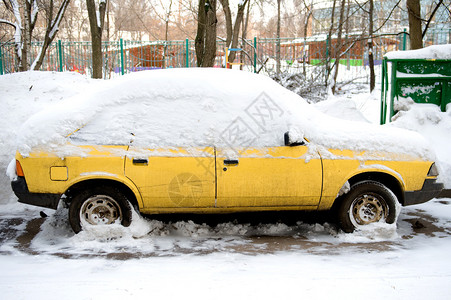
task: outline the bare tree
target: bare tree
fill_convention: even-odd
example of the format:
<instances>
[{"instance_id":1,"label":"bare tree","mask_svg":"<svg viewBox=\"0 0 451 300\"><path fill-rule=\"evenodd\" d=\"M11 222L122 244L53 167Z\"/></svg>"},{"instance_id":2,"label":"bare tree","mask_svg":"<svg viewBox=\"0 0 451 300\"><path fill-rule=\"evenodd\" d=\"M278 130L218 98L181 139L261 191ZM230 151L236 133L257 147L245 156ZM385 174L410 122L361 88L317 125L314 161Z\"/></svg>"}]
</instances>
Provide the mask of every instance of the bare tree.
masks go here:
<instances>
[{"instance_id":1,"label":"bare tree","mask_svg":"<svg viewBox=\"0 0 451 300\"><path fill-rule=\"evenodd\" d=\"M33 63L31 67L34 70L39 70L42 65L45 56L45 52L53 41L59 29L59 26L62 20L66 10L69 4L70 0L63 0L60 5L59 10L55 13L54 1L50 0L48 5L45 10L47 23L43 46L42 46L40 51L36 59ZM33 20L32 15L30 24L34 27Z\"/></svg>"},{"instance_id":2,"label":"bare tree","mask_svg":"<svg viewBox=\"0 0 451 300\"><path fill-rule=\"evenodd\" d=\"M65 39L72 41L83 41L90 37L88 25L88 17L82 12L86 11L86 2L77 2L71 1L66 10L66 12L60 27L60 31Z\"/></svg>"},{"instance_id":3,"label":"bare tree","mask_svg":"<svg viewBox=\"0 0 451 300\"><path fill-rule=\"evenodd\" d=\"M169 4L166 11L165 28L165 42L163 56L163 60L162 67L165 68L165 58L167 54L168 33L169 29L169 23L171 12L172 4L172 0L169 0Z\"/></svg>"},{"instance_id":4,"label":"bare tree","mask_svg":"<svg viewBox=\"0 0 451 300\"><path fill-rule=\"evenodd\" d=\"M245 39L247 38L248 27L250 16L251 1L249 0L247 7L246 16L246 17L242 19L242 38Z\"/></svg>"},{"instance_id":5,"label":"bare tree","mask_svg":"<svg viewBox=\"0 0 451 300\"><path fill-rule=\"evenodd\" d=\"M98 4L98 12L95 0L86 0L86 4L88 12L89 21L91 33L92 47L92 78L96 78L99 79L103 77L102 74L103 57L102 52L102 35L107 4L107 0L100 0Z\"/></svg>"},{"instance_id":6,"label":"bare tree","mask_svg":"<svg viewBox=\"0 0 451 300\"><path fill-rule=\"evenodd\" d=\"M434 18L437 11L440 7L442 5L444 5L443 0L439 0L437 4L436 4L429 17L427 21L424 29L422 33L422 38L424 38L429 27L431 23ZM449 15L451 16L451 11L447 10L449 11Z\"/></svg>"},{"instance_id":7,"label":"bare tree","mask_svg":"<svg viewBox=\"0 0 451 300\"><path fill-rule=\"evenodd\" d=\"M238 46L240 29L242 23L244 18L244 11L248 2L248 0L241 1L238 5L238 8L234 24L232 24L232 19L231 12L228 0L219 0L223 8L224 13L226 22L226 31L227 35L226 40L226 46L230 48L235 48ZM228 61L232 63L236 57L236 51L230 53Z\"/></svg>"},{"instance_id":8,"label":"bare tree","mask_svg":"<svg viewBox=\"0 0 451 300\"><path fill-rule=\"evenodd\" d=\"M23 15L20 10L20 6L18 1L12 0L4 0L3 2L7 10L11 12L13 16L14 21L10 21L2 19L0 23L8 25L13 27L15 32L14 35L15 48L15 52L16 58L18 63L19 71L24 71L28 70L28 61L27 56L28 48L28 40L29 34L27 31L28 27L28 20L22 21Z\"/></svg>"},{"instance_id":9,"label":"bare tree","mask_svg":"<svg viewBox=\"0 0 451 300\"><path fill-rule=\"evenodd\" d=\"M375 77L374 64L373 43L373 34L374 26L373 21L374 9L374 5L373 0L369 0L369 9L368 13L369 17L369 34L370 36L368 42L368 57L369 61L370 77L370 92L374 91L375 85Z\"/></svg>"},{"instance_id":10,"label":"bare tree","mask_svg":"<svg viewBox=\"0 0 451 300\"><path fill-rule=\"evenodd\" d=\"M38 0L24 0L20 2L16 0L3 0L6 10L10 12L14 21L0 20L0 24L5 24L13 27L15 32L14 36L16 48L15 54L18 62L19 70L24 72L30 68L28 63L29 51L29 45L32 40L34 31L38 17L40 10L45 14L46 30L44 36L44 42L37 56L31 65L32 69L36 70L40 69L46 52L48 48L58 32L63 17L70 0L63 0L59 2L59 7L53 0L40 2L38 7Z\"/></svg>"},{"instance_id":11,"label":"bare tree","mask_svg":"<svg viewBox=\"0 0 451 300\"><path fill-rule=\"evenodd\" d=\"M328 34L326 44L327 42L326 49L326 63L325 68L326 66L325 79L325 86L327 87L329 84L329 80L331 69L330 65L330 61L332 46L332 35L334 27L335 12L336 2L338 0L333 0L333 4L331 14L331 20Z\"/></svg>"},{"instance_id":12,"label":"bare tree","mask_svg":"<svg viewBox=\"0 0 451 300\"><path fill-rule=\"evenodd\" d=\"M276 33L277 37L276 50L276 73L279 74L280 74L281 68L281 63L280 50L281 52L280 45L280 39L281 15L281 1L283 0L277 0L277 24Z\"/></svg>"},{"instance_id":13,"label":"bare tree","mask_svg":"<svg viewBox=\"0 0 451 300\"><path fill-rule=\"evenodd\" d=\"M344 13L346 4L346 0L341 0L340 11L340 13L338 25L337 40L335 50L335 68L333 76L333 81L331 89L332 89L332 93L335 94L336 90L338 73L340 62L339 62L342 55L342 37L344 18Z\"/></svg>"}]
</instances>

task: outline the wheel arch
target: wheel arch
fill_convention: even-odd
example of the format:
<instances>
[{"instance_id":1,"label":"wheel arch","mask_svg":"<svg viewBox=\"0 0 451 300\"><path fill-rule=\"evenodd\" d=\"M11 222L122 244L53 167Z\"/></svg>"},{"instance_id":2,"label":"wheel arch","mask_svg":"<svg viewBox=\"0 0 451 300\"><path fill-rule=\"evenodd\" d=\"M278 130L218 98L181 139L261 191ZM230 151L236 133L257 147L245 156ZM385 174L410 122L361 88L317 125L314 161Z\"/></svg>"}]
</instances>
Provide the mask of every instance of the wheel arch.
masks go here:
<instances>
[{"instance_id":1,"label":"wheel arch","mask_svg":"<svg viewBox=\"0 0 451 300\"><path fill-rule=\"evenodd\" d=\"M399 203L403 205L404 201L404 191L403 184L398 178L393 175L383 172L369 171L371 172L365 172L357 174L348 179L350 186L351 186L359 182L369 180L378 182L384 185L393 192L398 199Z\"/></svg>"},{"instance_id":2,"label":"wheel arch","mask_svg":"<svg viewBox=\"0 0 451 300\"><path fill-rule=\"evenodd\" d=\"M88 179L77 182L72 185L68 188L64 194L66 195L67 202L70 203L72 197L82 190L88 189L95 186L110 186L115 188L125 195L135 209L139 209L140 206L139 201L142 199L139 199L133 189L123 182L117 180L109 179L101 179L97 178L95 179Z\"/></svg>"}]
</instances>

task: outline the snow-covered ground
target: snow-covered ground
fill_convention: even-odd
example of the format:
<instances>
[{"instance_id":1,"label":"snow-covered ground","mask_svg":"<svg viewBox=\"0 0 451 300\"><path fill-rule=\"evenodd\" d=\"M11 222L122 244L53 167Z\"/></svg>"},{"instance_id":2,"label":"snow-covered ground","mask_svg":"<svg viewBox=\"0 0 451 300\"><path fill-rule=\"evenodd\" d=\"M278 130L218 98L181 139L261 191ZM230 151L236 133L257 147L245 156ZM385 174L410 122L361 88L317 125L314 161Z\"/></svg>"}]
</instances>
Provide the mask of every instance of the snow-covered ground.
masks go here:
<instances>
[{"instance_id":1,"label":"snow-covered ground","mask_svg":"<svg viewBox=\"0 0 451 300\"><path fill-rule=\"evenodd\" d=\"M11 192L8 179L5 174L7 165L14 156L18 129L34 114L82 91L94 89L107 83L89 79L74 73L27 72L0 76L0 221L0 287L2 299L87 299L136 297L175 298L257 299L290 298L322 299L332 297L339 299L363 297L370 299L447 299L451 291L451 261L448 254L451 249L451 199L437 199L421 205L404 208L395 226L374 226L367 231L345 234L326 223L317 224L280 222L266 224L226 221L215 225L184 221L164 222L136 217L130 228L110 226L74 235L67 222L65 208L56 211L44 210L50 216L44 220L39 218L40 209L18 204ZM445 184L451 188L451 166L451 112L442 113L435 106L413 106L393 123L397 126L420 132L435 150ZM379 123L379 92L353 94L351 89L315 105L320 110L335 117L367 123ZM29 237L31 230L37 231Z\"/></svg>"}]
</instances>

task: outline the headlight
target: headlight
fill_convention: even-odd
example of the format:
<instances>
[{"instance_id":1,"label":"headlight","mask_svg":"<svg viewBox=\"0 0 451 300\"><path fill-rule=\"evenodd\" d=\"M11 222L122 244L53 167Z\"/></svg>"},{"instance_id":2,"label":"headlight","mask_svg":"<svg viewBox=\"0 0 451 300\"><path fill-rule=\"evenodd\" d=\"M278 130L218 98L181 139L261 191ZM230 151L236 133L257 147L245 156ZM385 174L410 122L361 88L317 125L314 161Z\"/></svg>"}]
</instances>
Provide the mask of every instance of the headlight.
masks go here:
<instances>
[{"instance_id":1,"label":"headlight","mask_svg":"<svg viewBox=\"0 0 451 300\"><path fill-rule=\"evenodd\" d=\"M435 163L433 163L430 168L428 173L427 176L438 176L439 174L437 166L436 167Z\"/></svg>"}]
</instances>

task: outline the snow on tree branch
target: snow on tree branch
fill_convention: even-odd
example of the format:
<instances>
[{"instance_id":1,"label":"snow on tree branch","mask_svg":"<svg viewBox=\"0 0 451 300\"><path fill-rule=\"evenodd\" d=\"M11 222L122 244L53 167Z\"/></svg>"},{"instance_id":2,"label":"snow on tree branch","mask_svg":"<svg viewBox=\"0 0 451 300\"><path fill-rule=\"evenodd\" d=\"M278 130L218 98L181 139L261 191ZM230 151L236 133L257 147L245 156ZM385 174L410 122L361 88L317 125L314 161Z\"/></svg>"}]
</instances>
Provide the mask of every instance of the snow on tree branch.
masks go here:
<instances>
[{"instance_id":1,"label":"snow on tree branch","mask_svg":"<svg viewBox=\"0 0 451 300\"><path fill-rule=\"evenodd\" d=\"M59 26L61 22L64 15L66 9L69 4L70 0L65 0L61 5L59 10L57 14L55 19L51 21L51 28L49 36L52 41L59 29Z\"/></svg>"}]
</instances>

